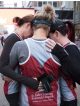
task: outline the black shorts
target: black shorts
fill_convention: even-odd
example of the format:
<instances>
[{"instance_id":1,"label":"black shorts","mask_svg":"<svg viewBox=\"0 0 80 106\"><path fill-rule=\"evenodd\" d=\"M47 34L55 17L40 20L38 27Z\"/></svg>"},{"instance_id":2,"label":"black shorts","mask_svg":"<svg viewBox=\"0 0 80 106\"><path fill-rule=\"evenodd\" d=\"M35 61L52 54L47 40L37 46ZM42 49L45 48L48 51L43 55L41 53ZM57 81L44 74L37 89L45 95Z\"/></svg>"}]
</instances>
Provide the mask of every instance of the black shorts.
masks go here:
<instances>
[{"instance_id":1,"label":"black shorts","mask_svg":"<svg viewBox=\"0 0 80 106\"><path fill-rule=\"evenodd\" d=\"M19 106L19 93L12 93L14 94L5 95L6 98L9 103L10 106Z\"/></svg>"},{"instance_id":2,"label":"black shorts","mask_svg":"<svg viewBox=\"0 0 80 106\"><path fill-rule=\"evenodd\" d=\"M77 99L70 101L61 101L61 105L59 106L77 106Z\"/></svg>"}]
</instances>

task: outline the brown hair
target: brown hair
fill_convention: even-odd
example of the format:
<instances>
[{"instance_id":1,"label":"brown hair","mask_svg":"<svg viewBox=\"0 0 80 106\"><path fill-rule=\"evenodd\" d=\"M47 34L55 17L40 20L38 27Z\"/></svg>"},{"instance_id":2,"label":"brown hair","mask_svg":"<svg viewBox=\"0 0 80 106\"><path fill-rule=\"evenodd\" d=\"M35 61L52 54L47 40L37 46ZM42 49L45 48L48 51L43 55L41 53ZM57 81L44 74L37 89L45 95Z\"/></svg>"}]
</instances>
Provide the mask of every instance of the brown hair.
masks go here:
<instances>
[{"instance_id":1,"label":"brown hair","mask_svg":"<svg viewBox=\"0 0 80 106\"><path fill-rule=\"evenodd\" d=\"M24 24L28 22L32 22L32 21L34 17L34 15L29 15L22 17L18 22L18 26L22 26Z\"/></svg>"},{"instance_id":2,"label":"brown hair","mask_svg":"<svg viewBox=\"0 0 80 106\"><path fill-rule=\"evenodd\" d=\"M20 19L20 17L17 17L17 16L13 18L13 23L18 23L18 22Z\"/></svg>"},{"instance_id":3,"label":"brown hair","mask_svg":"<svg viewBox=\"0 0 80 106\"><path fill-rule=\"evenodd\" d=\"M73 43L75 40L75 35L74 24L70 21L65 21L66 26L67 30L68 37Z\"/></svg>"}]
</instances>

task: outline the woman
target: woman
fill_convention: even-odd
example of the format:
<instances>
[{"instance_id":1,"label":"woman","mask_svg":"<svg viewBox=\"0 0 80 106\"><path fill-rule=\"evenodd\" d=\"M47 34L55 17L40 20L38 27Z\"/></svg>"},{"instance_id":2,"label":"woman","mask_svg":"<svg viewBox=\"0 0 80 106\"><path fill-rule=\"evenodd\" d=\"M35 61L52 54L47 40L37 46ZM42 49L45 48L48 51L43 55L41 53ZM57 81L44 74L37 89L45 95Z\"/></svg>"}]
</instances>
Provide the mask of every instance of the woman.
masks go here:
<instances>
[{"instance_id":1,"label":"woman","mask_svg":"<svg viewBox=\"0 0 80 106\"><path fill-rule=\"evenodd\" d=\"M72 22L68 21L64 21L65 25L66 23L67 35L68 39L72 42L75 42L75 35L74 26ZM71 100L66 99L64 100L63 98L65 97L63 96L62 98L61 106L73 106L71 105L76 106L77 106L77 96L74 97L76 98L72 100L72 97ZM73 92L74 90L75 95L77 95L75 91L76 87L76 83L70 78L68 79L66 75L64 78L68 85L69 85L68 82L69 84L71 80L72 82L71 86L73 87ZM62 96L63 94L64 96L64 92L63 92ZM62 79L61 81L63 82ZM63 89L62 85L61 86ZM61 84L62 84L62 83L61 82ZM73 105L73 103L74 103L74 104Z\"/></svg>"},{"instance_id":2,"label":"woman","mask_svg":"<svg viewBox=\"0 0 80 106\"><path fill-rule=\"evenodd\" d=\"M37 90L33 90L27 87L27 88L24 86L21 87L21 106L55 106L59 106L60 104L60 99L59 86L58 82L59 76L59 69L60 65L58 61L55 58L55 56L52 56L50 52L49 54L46 50L45 43L47 41L47 37L50 30L50 26L52 21L51 21L54 15L53 12L54 14L53 8L52 10L51 6L46 6L43 11L44 12L39 12L35 14L35 16L32 22L33 32L33 34L32 38L29 38L23 41L17 42L13 47L11 51L10 57L11 59L10 64L11 62L11 67L13 67L13 69L18 62L19 62L20 68L21 66L21 71L23 75L28 76L32 78L37 78L38 76L38 80L41 80L43 84L44 82L48 83L46 87L44 85L44 89ZM46 80L46 76L48 75L53 75L48 78L48 76ZM15 54L14 52L15 50ZM55 77L52 77L53 76Z\"/></svg>"},{"instance_id":3,"label":"woman","mask_svg":"<svg viewBox=\"0 0 80 106\"><path fill-rule=\"evenodd\" d=\"M10 70L10 73L9 70L10 69L9 62L9 56L12 48L14 44L18 41L22 40L31 36L32 35L31 22L33 18L33 15L27 15L29 16L24 16L24 17L20 19L20 17L17 21L17 27L14 33L13 33L7 38L3 47L3 49L0 59L0 69L3 74L6 75L6 72L9 77L9 75L13 77L18 81L20 82L22 80L23 83L26 84L25 81L27 80L19 75L18 77L17 75ZM10 105L11 106L18 106L18 100L19 94L18 83L14 81L13 81L7 77L4 76L3 79L5 80L4 87L4 92L7 99ZM15 67L14 69L17 74L18 68L19 67ZM24 79L19 79L22 78ZM7 72L8 70L8 74Z\"/></svg>"},{"instance_id":4,"label":"woman","mask_svg":"<svg viewBox=\"0 0 80 106\"><path fill-rule=\"evenodd\" d=\"M78 78L79 80L79 78L76 73L77 71L75 70L79 69L78 70L80 69L78 65L78 68L76 64L78 63L79 66L80 55L78 54L80 54L78 49L75 44L70 41L67 37L68 36L66 28L66 24L68 24L66 21L65 23L59 20L55 20L57 21L53 22L53 24L51 28L51 38L55 41L50 40L48 41L47 46L48 47L52 49L52 45L54 47L52 53L56 55L59 59L61 63L63 72L65 74L61 75L64 77L59 80L61 80L60 82L61 88L63 99L62 98L63 102L62 106L77 106L77 98L74 85L73 86L74 81L78 80L77 81L79 82ZM54 41L56 42L60 44L58 45L56 45L56 43L54 45ZM69 33L69 38L70 36L70 31ZM79 75L79 72L78 73Z\"/></svg>"}]
</instances>

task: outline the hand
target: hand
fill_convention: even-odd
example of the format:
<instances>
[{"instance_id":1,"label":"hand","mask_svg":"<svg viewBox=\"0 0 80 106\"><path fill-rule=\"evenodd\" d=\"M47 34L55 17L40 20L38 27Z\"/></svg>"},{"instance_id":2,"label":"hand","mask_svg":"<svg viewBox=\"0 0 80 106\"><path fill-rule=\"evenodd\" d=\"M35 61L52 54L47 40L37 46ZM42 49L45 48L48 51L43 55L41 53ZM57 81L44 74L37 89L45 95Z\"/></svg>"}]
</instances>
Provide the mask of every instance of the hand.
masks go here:
<instances>
[{"instance_id":1,"label":"hand","mask_svg":"<svg viewBox=\"0 0 80 106\"><path fill-rule=\"evenodd\" d=\"M13 80L9 78L10 77L2 76L2 78L4 81L11 82Z\"/></svg>"},{"instance_id":2,"label":"hand","mask_svg":"<svg viewBox=\"0 0 80 106\"><path fill-rule=\"evenodd\" d=\"M47 51L50 52L51 52L51 50L55 47L56 43L51 39L48 39L46 43Z\"/></svg>"},{"instance_id":3,"label":"hand","mask_svg":"<svg viewBox=\"0 0 80 106\"><path fill-rule=\"evenodd\" d=\"M38 81L40 81L38 89L40 91L45 91L43 92L47 93L51 91L51 83L54 79L53 75L51 74L49 75L45 73L44 74L39 77L38 76Z\"/></svg>"},{"instance_id":4,"label":"hand","mask_svg":"<svg viewBox=\"0 0 80 106\"><path fill-rule=\"evenodd\" d=\"M40 80L39 84L38 89L40 92L44 92L44 90L42 82Z\"/></svg>"}]
</instances>

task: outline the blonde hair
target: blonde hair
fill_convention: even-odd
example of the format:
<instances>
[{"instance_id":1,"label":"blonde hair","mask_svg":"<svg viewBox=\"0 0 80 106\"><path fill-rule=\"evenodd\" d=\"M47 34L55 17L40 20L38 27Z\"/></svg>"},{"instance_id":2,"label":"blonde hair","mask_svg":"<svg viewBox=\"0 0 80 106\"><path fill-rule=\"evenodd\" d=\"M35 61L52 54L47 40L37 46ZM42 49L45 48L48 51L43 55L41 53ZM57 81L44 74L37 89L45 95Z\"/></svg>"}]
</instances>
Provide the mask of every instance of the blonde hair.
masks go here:
<instances>
[{"instance_id":1,"label":"blonde hair","mask_svg":"<svg viewBox=\"0 0 80 106\"><path fill-rule=\"evenodd\" d=\"M46 4L48 5L44 5L42 12L36 12L35 17L36 19L40 18L39 19L52 20L53 20L53 17L55 17L55 11L50 4Z\"/></svg>"},{"instance_id":2,"label":"blonde hair","mask_svg":"<svg viewBox=\"0 0 80 106\"><path fill-rule=\"evenodd\" d=\"M45 5L44 4L43 11L43 15L48 17L48 19L53 20L53 19L55 16L55 11L51 5L49 4Z\"/></svg>"},{"instance_id":3,"label":"blonde hair","mask_svg":"<svg viewBox=\"0 0 80 106\"><path fill-rule=\"evenodd\" d=\"M52 7L51 5L47 4L48 5L44 5L43 10L39 12L36 12L34 18L34 20L38 21L38 23L34 21L33 24L34 22L33 27L34 25L34 30L40 28L42 28L48 32L50 29L50 25L53 20L53 17L55 17L55 12ZM42 20L44 21L46 22L42 22ZM40 20L40 21L39 22L39 20Z\"/></svg>"}]
</instances>

